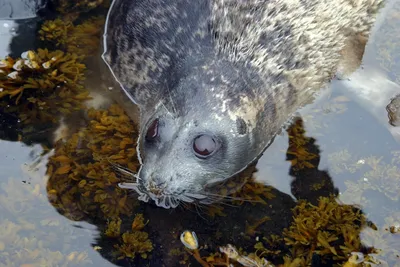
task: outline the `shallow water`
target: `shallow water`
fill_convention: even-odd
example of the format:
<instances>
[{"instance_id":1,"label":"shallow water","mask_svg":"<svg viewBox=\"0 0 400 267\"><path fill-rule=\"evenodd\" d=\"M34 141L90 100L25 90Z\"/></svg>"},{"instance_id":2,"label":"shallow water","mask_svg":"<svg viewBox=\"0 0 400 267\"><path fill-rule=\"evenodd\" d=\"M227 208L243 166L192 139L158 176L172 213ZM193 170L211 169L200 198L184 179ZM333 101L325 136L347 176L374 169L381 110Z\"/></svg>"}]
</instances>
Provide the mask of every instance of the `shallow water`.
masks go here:
<instances>
[{"instance_id":1,"label":"shallow water","mask_svg":"<svg viewBox=\"0 0 400 267\"><path fill-rule=\"evenodd\" d=\"M337 193L341 205L350 204L361 209L371 223L356 231L358 235L353 237L367 247L373 246L380 251L375 257L391 266L400 266L400 233L391 233L389 227L400 227L400 144L396 142L383 124L347 93L340 82L336 82L320 99L300 112L303 126L293 124L288 130L298 131L295 137L296 142L304 141L295 152L306 151L291 158L286 152L294 147L288 145L288 134L284 129L267 150L257 164L258 171L254 174L258 181L267 184L261 198L267 203L246 202L240 205L228 203L209 209L205 207L170 210L159 209L153 205L135 201L135 197L107 183L107 177L113 177L102 164L94 167L76 153L75 168L97 169L97 173L86 176L55 174L64 164L56 161L49 162L49 157L71 155L71 150L86 149L86 142L92 146L92 164L108 153L106 140L112 140L116 136L97 135L96 127L88 127L80 114L62 121L68 126L58 133L71 145L64 154L62 142L54 146L54 132L57 127L36 127L33 132L16 117L0 111L0 244L0 266L128 266L186 266L191 262L193 266L200 266L185 250L179 239L181 232L187 229L196 232L203 257L219 251L218 247L230 243L249 252L255 252L254 245L262 240L266 248L268 242L262 238L274 235L282 236L283 228L288 228L292 222L292 210L300 198L316 204L319 197ZM381 16L384 20L381 29L370 43L365 56L365 68L372 66L385 71L389 78L396 82L400 82L400 52L396 45L400 40L400 1L394 1L394 6ZM44 46L33 38L39 28L40 18L34 18L22 12L17 20L9 20L9 14L0 13L0 58L9 54L18 58L22 52ZM121 254L123 243L121 236L124 232L137 233L147 233L154 249L150 252L143 251L131 259L128 254ZM92 59L94 63L88 62L87 85L98 96L118 98L118 103L125 101L114 84L99 84L96 59ZM265 252L264 256L279 263L283 255L292 253L293 247L285 246L282 241L268 247L271 253ZM121 231L113 236L106 233L107 223L121 217ZM312 266L330 266L333 262L323 262L323 257L312 251ZM146 225L135 228L132 223L137 214L143 214ZM132 251L138 251L147 237L134 245L130 243ZM249 188L246 196L257 195L255 188ZM74 142L70 135L80 131L80 135ZM107 174L100 183L97 177L103 172ZM121 148L125 154L133 158L130 150ZM301 166L303 160L311 156L306 166ZM373 250L362 248L365 256ZM79 176L84 182L73 180ZM119 120L119 113L112 118ZM314 142L304 137L314 138ZM126 131L119 128L118 133ZM127 133L135 131L128 128Z\"/></svg>"}]
</instances>

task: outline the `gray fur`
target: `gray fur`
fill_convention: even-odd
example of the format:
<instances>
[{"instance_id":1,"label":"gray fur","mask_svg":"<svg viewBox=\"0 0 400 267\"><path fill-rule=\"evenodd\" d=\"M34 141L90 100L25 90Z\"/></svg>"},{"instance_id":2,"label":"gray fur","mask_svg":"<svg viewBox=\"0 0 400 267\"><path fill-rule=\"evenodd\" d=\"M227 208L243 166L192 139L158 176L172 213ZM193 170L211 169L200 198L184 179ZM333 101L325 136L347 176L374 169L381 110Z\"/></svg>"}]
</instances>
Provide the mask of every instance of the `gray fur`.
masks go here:
<instances>
[{"instance_id":1,"label":"gray fur","mask_svg":"<svg viewBox=\"0 0 400 267\"><path fill-rule=\"evenodd\" d=\"M138 176L138 184L124 185L138 191L145 202L151 198L159 205L166 208L175 207L182 201L189 202L200 199L204 201L211 199L205 190L206 186L218 181L223 181L244 169L258 158L292 114L303 105L312 101L314 96L335 74L341 63L341 53L347 41L357 35L368 35L382 0L183 0L114 0L108 16L104 41L105 47L103 58L124 90L141 109L141 127L138 148L142 156L142 166ZM209 159L198 159L192 152L192 141L199 133L209 133L215 135L222 147ZM154 118L160 119L158 143L147 144L143 137Z\"/></svg>"}]
</instances>

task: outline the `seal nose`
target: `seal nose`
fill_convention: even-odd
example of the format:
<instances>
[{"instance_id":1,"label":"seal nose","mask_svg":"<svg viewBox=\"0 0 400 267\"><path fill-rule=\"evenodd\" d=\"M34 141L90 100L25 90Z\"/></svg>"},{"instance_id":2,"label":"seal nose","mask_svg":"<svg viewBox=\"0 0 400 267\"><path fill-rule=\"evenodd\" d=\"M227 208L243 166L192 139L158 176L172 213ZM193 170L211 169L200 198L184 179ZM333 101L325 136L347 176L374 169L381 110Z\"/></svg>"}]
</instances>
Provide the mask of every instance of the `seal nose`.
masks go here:
<instances>
[{"instance_id":1,"label":"seal nose","mask_svg":"<svg viewBox=\"0 0 400 267\"><path fill-rule=\"evenodd\" d=\"M157 196L158 196L162 195L166 186L166 182L162 180L159 176L152 174L150 177L148 185L149 185L149 191Z\"/></svg>"}]
</instances>

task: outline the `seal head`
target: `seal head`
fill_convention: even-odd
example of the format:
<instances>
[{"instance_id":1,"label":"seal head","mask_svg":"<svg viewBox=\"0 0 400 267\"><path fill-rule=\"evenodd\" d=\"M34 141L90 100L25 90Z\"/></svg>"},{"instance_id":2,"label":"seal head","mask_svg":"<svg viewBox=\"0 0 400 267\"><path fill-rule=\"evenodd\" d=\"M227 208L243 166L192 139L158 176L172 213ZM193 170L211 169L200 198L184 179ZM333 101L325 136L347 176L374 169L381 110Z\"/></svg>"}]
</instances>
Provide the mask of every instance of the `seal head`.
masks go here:
<instances>
[{"instance_id":1,"label":"seal head","mask_svg":"<svg viewBox=\"0 0 400 267\"><path fill-rule=\"evenodd\" d=\"M256 94L248 92L248 88L255 89L260 86L261 81L247 77L248 71L238 69L223 60L209 58L195 63L191 60L185 64L186 75L180 80L171 96L165 98L174 100L159 103L145 122L142 128L139 142L142 161L142 166L138 175L140 184L139 191L146 192L144 199L151 198L161 207L176 207L180 201L191 202L198 200L209 203L214 197L204 189L215 183L220 182L247 167L255 158L264 147L264 143L257 138L268 134L268 130L262 135L257 133L257 123L264 123L269 120L257 121L257 116L261 116L261 109L254 106ZM268 117L273 118L273 108ZM275 132L270 131L270 140Z\"/></svg>"}]
</instances>

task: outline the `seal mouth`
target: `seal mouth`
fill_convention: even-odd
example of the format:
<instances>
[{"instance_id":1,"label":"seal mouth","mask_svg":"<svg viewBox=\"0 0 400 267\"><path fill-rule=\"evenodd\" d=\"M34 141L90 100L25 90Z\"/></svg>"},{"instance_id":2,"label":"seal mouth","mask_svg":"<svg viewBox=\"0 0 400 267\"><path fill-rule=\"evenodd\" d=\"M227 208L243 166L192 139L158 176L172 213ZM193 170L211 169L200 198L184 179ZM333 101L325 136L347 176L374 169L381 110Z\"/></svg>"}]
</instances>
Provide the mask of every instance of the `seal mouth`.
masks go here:
<instances>
[{"instance_id":1,"label":"seal mouth","mask_svg":"<svg viewBox=\"0 0 400 267\"><path fill-rule=\"evenodd\" d=\"M174 208L178 207L182 202L187 203L191 203L198 202L204 204L210 204L210 199L208 195L199 193L182 192L178 194L156 194L149 191L142 185L139 183L120 183L119 186L121 188L133 190L139 195L138 198L139 200L147 203L152 199L156 205L163 208L167 209Z\"/></svg>"},{"instance_id":2,"label":"seal mouth","mask_svg":"<svg viewBox=\"0 0 400 267\"><path fill-rule=\"evenodd\" d=\"M146 190L144 186L139 183L120 183L119 186L121 188L134 190L139 195L138 199L141 201L145 202L149 202L150 199L154 201L157 206L162 207L166 209L174 208L178 207L180 203L180 199L174 195L169 195L155 194Z\"/></svg>"},{"instance_id":3,"label":"seal mouth","mask_svg":"<svg viewBox=\"0 0 400 267\"><path fill-rule=\"evenodd\" d=\"M140 189L137 189L139 190L135 190L139 193L139 195L138 199L142 201L147 202L151 199L158 206L166 209L175 208L179 206L182 202L187 203L191 203L198 202L203 203L208 203L206 195L199 194L183 193L179 194L157 195L153 193L146 190L140 191Z\"/></svg>"}]
</instances>

